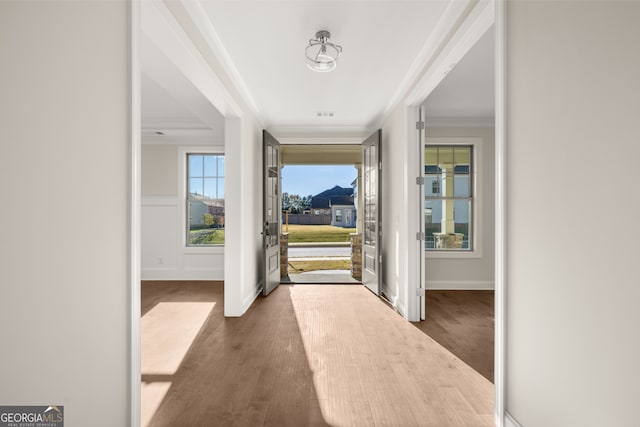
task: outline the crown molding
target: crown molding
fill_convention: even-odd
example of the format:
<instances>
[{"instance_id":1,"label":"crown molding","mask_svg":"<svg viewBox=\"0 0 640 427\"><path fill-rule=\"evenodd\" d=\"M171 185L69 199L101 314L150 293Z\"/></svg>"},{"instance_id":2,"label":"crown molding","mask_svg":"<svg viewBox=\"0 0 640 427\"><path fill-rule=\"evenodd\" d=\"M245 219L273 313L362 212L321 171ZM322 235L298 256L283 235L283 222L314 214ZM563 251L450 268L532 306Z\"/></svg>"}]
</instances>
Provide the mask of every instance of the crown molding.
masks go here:
<instances>
[{"instance_id":1,"label":"crown molding","mask_svg":"<svg viewBox=\"0 0 640 427\"><path fill-rule=\"evenodd\" d=\"M208 50L220 65L236 91L260 124L261 128L264 122L264 118L241 75L237 69L221 40L205 9L199 1L187 0L181 0L179 1L200 34L204 39L207 45Z\"/></svg>"},{"instance_id":2,"label":"crown molding","mask_svg":"<svg viewBox=\"0 0 640 427\"><path fill-rule=\"evenodd\" d=\"M162 52L180 71L208 100L223 116L242 116L242 109L221 80L172 12L163 1L159 0L141 1L142 21L142 33L156 46L160 48Z\"/></svg>"},{"instance_id":3,"label":"crown molding","mask_svg":"<svg viewBox=\"0 0 640 427\"><path fill-rule=\"evenodd\" d=\"M159 128L155 127L153 128L142 128L141 134L142 144L147 145L224 145L224 134L217 133L212 130L203 128L197 129L174 128L172 129L163 127ZM162 135L157 134L158 130L162 132Z\"/></svg>"},{"instance_id":4,"label":"crown molding","mask_svg":"<svg viewBox=\"0 0 640 427\"><path fill-rule=\"evenodd\" d=\"M428 39L396 92L382 114L372 121L371 128L377 128L381 127L398 105L402 102L406 105L417 106L422 104L431 91L439 84L448 73L490 27L495 21L495 0L481 0L477 2L470 0L463 1L452 1L438 22L432 34Z\"/></svg>"}]
</instances>

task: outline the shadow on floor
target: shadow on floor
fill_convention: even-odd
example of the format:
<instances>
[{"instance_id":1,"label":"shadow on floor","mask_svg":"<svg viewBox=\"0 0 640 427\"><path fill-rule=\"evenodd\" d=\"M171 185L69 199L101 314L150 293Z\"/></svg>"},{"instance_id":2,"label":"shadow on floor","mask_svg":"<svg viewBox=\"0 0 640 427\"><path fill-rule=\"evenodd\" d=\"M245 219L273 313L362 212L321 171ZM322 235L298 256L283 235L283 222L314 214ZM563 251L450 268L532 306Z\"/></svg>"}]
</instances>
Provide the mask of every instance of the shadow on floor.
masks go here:
<instances>
[{"instance_id":1,"label":"shadow on floor","mask_svg":"<svg viewBox=\"0 0 640 427\"><path fill-rule=\"evenodd\" d=\"M426 295L426 320L412 324L440 344L490 381L494 382L494 290L427 290Z\"/></svg>"}]
</instances>

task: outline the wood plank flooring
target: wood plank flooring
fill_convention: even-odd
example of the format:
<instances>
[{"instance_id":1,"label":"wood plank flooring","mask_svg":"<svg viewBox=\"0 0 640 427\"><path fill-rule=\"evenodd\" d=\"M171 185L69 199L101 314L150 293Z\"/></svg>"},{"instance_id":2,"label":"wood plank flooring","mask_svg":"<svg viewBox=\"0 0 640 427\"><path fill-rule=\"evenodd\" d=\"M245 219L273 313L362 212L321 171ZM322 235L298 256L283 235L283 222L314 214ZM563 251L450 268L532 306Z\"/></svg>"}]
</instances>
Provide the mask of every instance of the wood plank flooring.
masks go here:
<instances>
[{"instance_id":1,"label":"wood plank flooring","mask_svg":"<svg viewBox=\"0 0 640 427\"><path fill-rule=\"evenodd\" d=\"M471 291L459 290L427 290L426 295L426 321L413 324L461 359L493 383L494 372L494 290L475 290Z\"/></svg>"},{"instance_id":2,"label":"wood plank flooring","mask_svg":"<svg viewBox=\"0 0 640 427\"><path fill-rule=\"evenodd\" d=\"M143 358L142 393L143 425L160 426L493 426L493 384L416 327L406 321L363 287L332 285L282 285L267 297L259 297L243 318L223 318L223 284L208 282L144 282L142 286L143 326ZM184 355L177 365L173 359L163 367L162 362L150 363L144 361L170 350L173 341L184 347L184 336L194 337L186 350L174 354Z\"/></svg>"}]
</instances>

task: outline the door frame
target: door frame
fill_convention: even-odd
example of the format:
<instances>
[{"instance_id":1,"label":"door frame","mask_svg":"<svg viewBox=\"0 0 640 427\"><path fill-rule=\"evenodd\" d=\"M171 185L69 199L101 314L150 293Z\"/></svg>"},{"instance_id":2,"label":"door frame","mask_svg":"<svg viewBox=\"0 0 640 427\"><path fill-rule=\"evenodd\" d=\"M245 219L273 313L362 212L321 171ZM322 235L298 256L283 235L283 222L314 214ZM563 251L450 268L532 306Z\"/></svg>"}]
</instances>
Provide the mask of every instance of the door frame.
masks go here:
<instances>
[{"instance_id":1,"label":"door frame","mask_svg":"<svg viewBox=\"0 0 640 427\"><path fill-rule=\"evenodd\" d=\"M508 421L505 417L506 383L506 336L507 320L506 316L507 225L506 175L507 171L506 110L507 91L506 86L506 62L507 2L503 0L492 2L480 2L470 14L463 31L466 37L461 37L456 41L452 41L452 48L434 61L433 65L408 95L405 103L407 120L406 137L405 177L409 186L416 185L416 178L422 175L413 157L418 153L416 141L416 124L420 119L420 107L431 92L442 80L450 68L462 58L474 42L493 24L495 33L495 224L495 268L494 277L495 291L494 390L494 417L496 426L504 427ZM420 221L423 221L420 208L419 197L407 197L407 229L410 243L407 255L407 321L418 321L420 317L420 280L419 276L421 262L419 258L420 248L413 245L415 235L421 231Z\"/></svg>"}]
</instances>

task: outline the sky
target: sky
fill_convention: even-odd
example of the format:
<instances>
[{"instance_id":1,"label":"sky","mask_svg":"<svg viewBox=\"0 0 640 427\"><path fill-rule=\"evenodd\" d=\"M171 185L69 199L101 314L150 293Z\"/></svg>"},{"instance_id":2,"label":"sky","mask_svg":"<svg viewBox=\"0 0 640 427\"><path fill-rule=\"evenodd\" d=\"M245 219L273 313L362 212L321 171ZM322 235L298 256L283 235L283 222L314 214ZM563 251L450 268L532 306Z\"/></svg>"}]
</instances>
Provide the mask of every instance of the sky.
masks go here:
<instances>
[{"instance_id":1,"label":"sky","mask_svg":"<svg viewBox=\"0 0 640 427\"><path fill-rule=\"evenodd\" d=\"M297 194L301 196L315 195L325 190L332 188L337 185L341 187L347 188L351 187L351 183L357 176L357 171L355 167L351 165L321 165L317 166L309 165L286 165L282 170L282 183L283 191L292 194Z\"/></svg>"}]
</instances>

